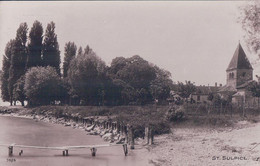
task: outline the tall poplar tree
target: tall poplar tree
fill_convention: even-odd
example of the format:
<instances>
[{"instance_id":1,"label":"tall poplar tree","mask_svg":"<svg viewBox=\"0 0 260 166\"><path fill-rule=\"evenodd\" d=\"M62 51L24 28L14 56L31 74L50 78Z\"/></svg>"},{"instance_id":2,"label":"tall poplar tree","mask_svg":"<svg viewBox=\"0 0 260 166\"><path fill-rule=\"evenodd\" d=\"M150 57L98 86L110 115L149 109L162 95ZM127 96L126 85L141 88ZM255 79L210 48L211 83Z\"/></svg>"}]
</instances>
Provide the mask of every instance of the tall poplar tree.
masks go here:
<instances>
[{"instance_id":1,"label":"tall poplar tree","mask_svg":"<svg viewBox=\"0 0 260 166\"><path fill-rule=\"evenodd\" d=\"M6 45L5 50L5 54L3 55L2 68L1 85L1 97L3 101L10 101L10 97L8 89L9 70L10 68L11 62L10 62L12 54L12 48L14 44L15 40L10 40Z\"/></svg>"},{"instance_id":2,"label":"tall poplar tree","mask_svg":"<svg viewBox=\"0 0 260 166\"><path fill-rule=\"evenodd\" d=\"M28 50L27 65L27 69L28 69L35 66L40 66L42 65L41 58L42 49L43 29L42 24L38 21L36 20L33 25L29 33L29 39Z\"/></svg>"},{"instance_id":3,"label":"tall poplar tree","mask_svg":"<svg viewBox=\"0 0 260 166\"><path fill-rule=\"evenodd\" d=\"M12 48L10 67L9 72L8 89L10 97L10 102L12 106L13 98L13 91L14 85L20 77L24 75L25 74L27 55L27 46L26 48L27 36L28 28L27 23L21 23L17 31L15 41L14 40L14 45Z\"/></svg>"},{"instance_id":4,"label":"tall poplar tree","mask_svg":"<svg viewBox=\"0 0 260 166\"><path fill-rule=\"evenodd\" d=\"M77 56L81 56L83 53L82 47L80 46L78 50Z\"/></svg>"},{"instance_id":5,"label":"tall poplar tree","mask_svg":"<svg viewBox=\"0 0 260 166\"><path fill-rule=\"evenodd\" d=\"M69 42L65 44L65 53L63 65L63 74L64 78L67 77L68 69L69 69L69 65L71 61L76 55L77 48L74 42Z\"/></svg>"},{"instance_id":6,"label":"tall poplar tree","mask_svg":"<svg viewBox=\"0 0 260 166\"><path fill-rule=\"evenodd\" d=\"M43 62L43 66L50 66L54 67L59 75L60 75L60 56L59 45L57 40L57 36L55 33L55 24L56 23L52 22L48 24L45 32L43 46L43 54L42 58Z\"/></svg>"}]
</instances>

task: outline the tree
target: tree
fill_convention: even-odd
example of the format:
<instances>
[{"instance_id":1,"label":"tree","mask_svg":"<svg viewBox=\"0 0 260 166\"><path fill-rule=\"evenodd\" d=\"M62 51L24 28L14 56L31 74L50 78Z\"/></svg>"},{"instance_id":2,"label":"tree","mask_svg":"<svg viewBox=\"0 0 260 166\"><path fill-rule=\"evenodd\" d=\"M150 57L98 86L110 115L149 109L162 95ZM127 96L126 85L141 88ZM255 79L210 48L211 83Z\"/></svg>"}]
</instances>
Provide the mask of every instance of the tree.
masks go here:
<instances>
[{"instance_id":1,"label":"tree","mask_svg":"<svg viewBox=\"0 0 260 166\"><path fill-rule=\"evenodd\" d=\"M71 61L76 55L77 48L74 42L69 42L65 44L65 53L63 65L63 74L64 78L67 77L67 73L68 71L69 65Z\"/></svg>"},{"instance_id":2,"label":"tree","mask_svg":"<svg viewBox=\"0 0 260 166\"><path fill-rule=\"evenodd\" d=\"M151 81L150 90L154 100L158 100L159 103L164 100L165 100L170 96L170 92L172 84L172 80L170 79L171 75L171 73L165 70L158 68L160 67L154 66L156 73L156 77L155 79Z\"/></svg>"},{"instance_id":3,"label":"tree","mask_svg":"<svg viewBox=\"0 0 260 166\"><path fill-rule=\"evenodd\" d=\"M248 2L248 4L242 7L241 8L241 15L240 20L243 28L246 34L245 33L245 37L247 44L251 50L253 50L256 54L260 49L260 2L255 0L255 1ZM260 54L258 54L259 56L260 58Z\"/></svg>"},{"instance_id":4,"label":"tree","mask_svg":"<svg viewBox=\"0 0 260 166\"><path fill-rule=\"evenodd\" d=\"M36 66L40 66L42 65L42 61L41 57L43 44L42 45L43 33L43 29L42 25L39 21L35 21L29 33L29 39L28 50L27 65L27 69L30 69L28 68Z\"/></svg>"},{"instance_id":5,"label":"tree","mask_svg":"<svg viewBox=\"0 0 260 166\"><path fill-rule=\"evenodd\" d=\"M15 41L13 46L12 49L12 53L10 65L9 74L8 85L8 89L10 97L10 101L12 105L13 97L13 91L14 85L20 77L24 75L25 74L27 55L27 49L26 45L27 39L27 34L28 28L26 23L22 23L18 29L16 35Z\"/></svg>"},{"instance_id":6,"label":"tree","mask_svg":"<svg viewBox=\"0 0 260 166\"><path fill-rule=\"evenodd\" d=\"M123 86L121 85L122 81L123 80L112 79L108 76L107 76L104 83L104 93L105 91L104 98L104 104L107 105L119 105L123 104L122 98L122 94Z\"/></svg>"},{"instance_id":7,"label":"tree","mask_svg":"<svg viewBox=\"0 0 260 166\"><path fill-rule=\"evenodd\" d=\"M116 75L118 71L122 70L127 64L127 59L123 57L117 57L113 59L111 63L111 65L109 71L108 71L111 76L113 77L113 75Z\"/></svg>"},{"instance_id":8,"label":"tree","mask_svg":"<svg viewBox=\"0 0 260 166\"><path fill-rule=\"evenodd\" d=\"M43 57L42 55L43 66L50 66L54 67L59 75L60 75L60 56L59 45L57 40L57 36L55 33L55 26L54 22L52 22L48 24L45 32L43 46Z\"/></svg>"},{"instance_id":9,"label":"tree","mask_svg":"<svg viewBox=\"0 0 260 166\"><path fill-rule=\"evenodd\" d=\"M77 56L81 56L83 53L81 45L78 50Z\"/></svg>"},{"instance_id":10,"label":"tree","mask_svg":"<svg viewBox=\"0 0 260 166\"><path fill-rule=\"evenodd\" d=\"M190 81L185 81L185 84L181 83L183 82L178 82L177 87L177 91L180 96L184 98L188 98L190 95L191 94L196 91L196 86Z\"/></svg>"},{"instance_id":11,"label":"tree","mask_svg":"<svg viewBox=\"0 0 260 166\"><path fill-rule=\"evenodd\" d=\"M90 54L94 53L93 50L88 46L90 45L87 45L84 50L84 54Z\"/></svg>"},{"instance_id":12,"label":"tree","mask_svg":"<svg viewBox=\"0 0 260 166\"><path fill-rule=\"evenodd\" d=\"M12 50L14 45L15 40L11 40L6 44L5 51L5 55L3 56L2 67L1 84L1 97L3 101L10 101L10 97L8 89L9 71L11 63Z\"/></svg>"},{"instance_id":13,"label":"tree","mask_svg":"<svg viewBox=\"0 0 260 166\"><path fill-rule=\"evenodd\" d=\"M151 81L155 79L156 77L156 73L154 68L150 63L139 56L137 55L136 55L129 58L118 57L112 60L112 62L108 72L109 77L113 79L114 80L121 80L121 85L122 89L121 94L122 100L124 104L144 104L152 101L152 96L150 90Z\"/></svg>"},{"instance_id":14,"label":"tree","mask_svg":"<svg viewBox=\"0 0 260 166\"><path fill-rule=\"evenodd\" d=\"M213 101L214 97L214 93L212 92L210 92L207 97L207 98L209 101Z\"/></svg>"},{"instance_id":15,"label":"tree","mask_svg":"<svg viewBox=\"0 0 260 166\"><path fill-rule=\"evenodd\" d=\"M250 82L247 88L248 91L251 92L252 96L255 97L260 97L260 83L255 81L251 81L253 82Z\"/></svg>"},{"instance_id":16,"label":"tree","mask_svg":"<svg viewBox=\"0 0 260 166\"><path fill-rule=\"evenodd\" d=\"M260 94L260 83L255 81L251 81L253 82L250 82L247 88L248 91L251 92L251 93L253 97L257 97L258 99L258 106L259 108L259 104L260 100L259 102Z\"/></svg>"},{"instance_id":17,"label":"tree","mask_svg":"<svg viewBox=\"0 0 260 166\"><path fill-rule=\"evenodd\" d=\"M117 77L128 83L133 87L137 89L139 89L143 88L148 89L151 81L155 79L156 78L155 69L145 60L139 56L137 55L136 55L127 59L127 65L117 72Z\"/></svg>"},{"instance_id":18,"label":"tree","mask_svg":"<svg viewBox=\"0 0 260 166\"><path fill-rule=\"evenodd\" d=\"M13 94L14 101L20 101L22 105L23 106L24 106L24 102L26 98L24 90L25 78L23 74L22 78L21 76L14 85Z\"/></svg>"},{"instance_id":19,"label":"tree","mask_svg":"<svg viewBox=\"0 0 260 166\"><path fill-rule=\"evenodd\" d=\"M52 103L56 100L59 100L60 91L61 87L61 81L59 76L57 73L55 68L48 66L46 67L33 67L29 69L25 75L25 83L24 88L26 96L28 100L28 104L31 105L48 105Z\"/></svg>"},{"instance_id":20,"label":"tree","mask_svg":"<svg viewBox=\"0 0 260 166\"><path fill-rule=\"evenodd\" d=\"M85 49L85 53L80 56L78 56L71 61L68 73L68 77L71 88L70 94L74 97L75 103L75 104L79 104L80 100L85 104L92 105L96 105L100 104L103 93L103 84L104 76L106 71L106 67L105 62L100 59L93 51L90 52Z\"/></svg>"}]
</instances>

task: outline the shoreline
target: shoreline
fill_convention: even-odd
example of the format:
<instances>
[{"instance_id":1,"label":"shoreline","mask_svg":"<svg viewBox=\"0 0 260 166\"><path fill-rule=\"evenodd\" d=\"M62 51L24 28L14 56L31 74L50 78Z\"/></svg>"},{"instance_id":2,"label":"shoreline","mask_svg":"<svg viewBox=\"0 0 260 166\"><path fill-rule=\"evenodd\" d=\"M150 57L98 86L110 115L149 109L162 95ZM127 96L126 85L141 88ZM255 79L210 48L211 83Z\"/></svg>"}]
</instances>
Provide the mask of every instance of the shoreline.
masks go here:
<instances>
[{"instance_id":1,"label":"shoreline","mask_svg":"<svg viewBox=\"0 0 260 166\"><path fill-rule=\"evenodd\" d=\"M68 122L63 118L57 118L53 116L35 115L35 114L30 111L32 110L23 109L27 111L17 111L5 113L4 114L2 110L0 110L0 116L7 117L14 117L21 118L30 119L37 122L43 122L51 124L56 124L64 128L68 128L80 130L86 135L95 136L99 136L102 138L102 142L107 143L115 143L119 145L125 143L126 139L126 136L120 133L117 133L116 130L106 129L103 128L97 125L89 124L85 126L81 123L74 122L71 118ZM144 165L150 166L154 165L154 163L150 155L149 148L143 144L144 140L142 139L137 138L136 140L135 138L135 148L134 150L129 147L131 146L128 146L128 156L132 158L132 157L136 158L142 158L146 164ZM122 152L123 154L123 150L122 148Z\"/></svg>"},{"instance_id":2,"label":"shoreline","mask_svg":"<svg viewBox=\"0 0 260 166\"><path fill-rule=\"evenodd\" d=\"M257 139L260 135L257 135L260 127L259 121L254 121L247 119L235 119L232 121L234 125L218 125L214 127L202 125L203 126L192 126L188 123L182 123L171 128L172 133L160 135L155 137L154 145L149 145L145 144L145 140L140 138L135 139L135 150L130 150L130 155L137 156L141 156L146 161L148 161L147 165L164 166L185 165L206 165L208 162L211 165L244 165L248 163L255 165L260 163L256 160L260 151L260 146L258 146L252 151L249 150L259 142ZM53 115L48 114L48 111L43 111L44 114L38 115L30 109L24 108L9 112L7 111L0 116L12 116L22 118L28 118L33 120L62 125L64 127L69 127L75 129L83 130L86 135L97 135L101 136L103 141L117 143L122 139L122 142L126 141L126 136L119 132L115 126L108 129L104 129L101 122L109 119L107 116L90 116L84 118L89 118L89 123L85 124L80 122L76 122L77 115L74 116L75 119L57 118ZM212 159L217 156L235 157L236 156L249 158L247 160L221 160L217 161ZM244 133L246 138L247 142L240 136ZM95 124L92 122L100 122ZM254 117L258 119L259 117Z\"/></svg>"},{"instance_id":3,"label":"shoreline","mask_svg":"<svg viewBox=\"0 0 260 166\"><path fill-rule=\"evenodd\" d=\"M104 128L99 125L96 124L96 122L100 122L103 121L108 120L108 118L99 116L93 117L94 116L86 117L85 116L87 122L83 123L81 122L77 122L72 119L58 118L51 115L40 115L29 112L31 111L27 109L26 114L24 111L12 112L6 112L1 110L0 112L0 116L9 116L14 117L31 119L37 122L40 121L48 123L57 124L61 125L64 127L71 127L74 129L82 130L86 132L86 135L99 135L105 143L106 142L120 144L121 144L125 143L126 139L126 135L119 131L115 128L112 129L112 127L108 128ZM93 119L94 117L94 122L95 124L88 123L89 121L87 120Z\"/></svg>"},{"instance_id":4,"label":"shoreline","mask_svg":"<svg viewBox=\"0 0 260 166\"><path fill-rule=\"evenodd\" d=\"M123 147L119 144L118 146L110 146L105 148L97 147L97 153L94 158L91 154L91 150L87 148L88 149L69 150L69 157L64 157L61 150L30 149L24 148L14 148L14 154L12 157L8 157L7 148L1 148L0 153L0 165L6 165L6 158L15 158L16 162L15 165L23 166L32 165L46 166L47 165L77 165L82 166L86 165L100 166L98 165L117 166L123 165L128 166L136 165L151 166L149 163L147 150L143 148L142 149L137 146L135 150L130 150L127 156L124 155ZM51 123L46 123L42 121L37 122L27 117L18 117L13 114L1 116L1 142L8 145L15 143L18 145L53 147L79 146L88 145L94 146L99 145L107 145L100 136L87 135L85 131L81 130L75 130L71 127L65 127L62 125ZM20 150L24 151L23 155L19 155Z\"/></svg>"}]
</instances>

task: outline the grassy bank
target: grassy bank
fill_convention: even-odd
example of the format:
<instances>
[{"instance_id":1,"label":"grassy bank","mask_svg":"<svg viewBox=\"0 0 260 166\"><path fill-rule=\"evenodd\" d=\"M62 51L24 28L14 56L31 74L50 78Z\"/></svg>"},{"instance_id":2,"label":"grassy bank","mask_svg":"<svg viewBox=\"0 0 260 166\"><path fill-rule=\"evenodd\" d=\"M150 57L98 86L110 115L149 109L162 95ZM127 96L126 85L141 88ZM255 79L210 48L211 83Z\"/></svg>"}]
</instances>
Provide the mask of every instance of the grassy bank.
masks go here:
<instances>
[{"instance_id":1,"label":"grassy bank","mask_svg":"<svg viewBox=\"0 0 260 166\"><path fill-rule=\"evenodd\" d=\"M237 122L241 120L246 120L252 122L259 122L260 120L258 111L247 111L246 116L241 116L241 111L233 111L232 115L227 113L225 114L216 112L208 114L207 110L195 108L192 113L191 107L183 107L184 117L176 121L170 122L167 118L167 114L170 107L168 106L162 106L149 105L145 106L114 106L116 107L101 106L43 106L31 108L15 107L0 107L0 110L7 110L10 112L22 114L41 115L49 115L58 118L63 117L71 119L75 118L82 118L92 116L103 116L110 120L119 122L126 125L130 125L134 127L136 137L143 137L144 133L144 127L148 126L152 127L156 134L160 135L161 134L169 132L171 127L210 127L214 128L221 127L227 127L231 126ZM204 107L198 106L202 108Z\"/></svg>"},{"instance_id":2,"label":"grassy bank","mask_svg":"<svg viewBox=\"0 0 260 166\"><path fill-rule=\"evenodd\" d=\"M9 112L22 114L23 115L27 114L36 115L52 116L58 118L64 117L69 119L82 118L92 116L103 116L112 121L116 121L122 124L127 125L131 125L134 129L135 137L144 137L144 127L148 126L152 127L156 134L168 133L170 130L170 126L168 122L165 117L167 111L169 107L167 106L160 106L148 105L146 106L118 106L114 107L100 106L101 107L93 106L43 106L31 108L13 107L2 107L1 110L9 110Z\"/></svg>"}]
</instances>

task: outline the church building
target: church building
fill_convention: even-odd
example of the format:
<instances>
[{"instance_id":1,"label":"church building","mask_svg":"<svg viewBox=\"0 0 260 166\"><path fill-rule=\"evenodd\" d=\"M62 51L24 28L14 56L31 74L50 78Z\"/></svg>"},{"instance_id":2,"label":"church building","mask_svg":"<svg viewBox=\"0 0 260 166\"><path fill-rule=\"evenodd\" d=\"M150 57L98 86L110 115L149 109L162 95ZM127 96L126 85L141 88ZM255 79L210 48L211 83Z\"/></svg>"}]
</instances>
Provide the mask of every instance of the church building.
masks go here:
<instances>
[{"instance_id":1,"label":"church building","mask_svg":"<svg viewBox=\"0 0 260 166\"><path fill-rule=\"evenodd\" d=\"M254 100L256 100L247 89L249 83L253 81L253 69L240 43L239 43L231 60L226 71L226 85L221 88L220 87L219 93L223 95L223 96L228 95L232 95L232 103L240 105L242 103L249 105L254 105L256 101Z\"/></svg>"}]
</instances>

